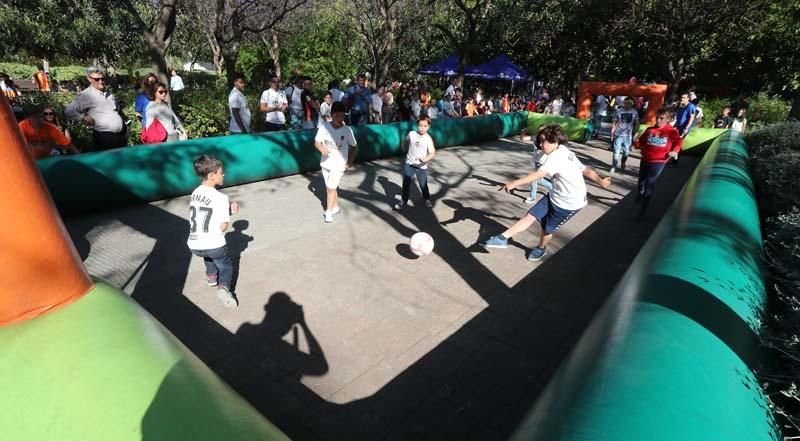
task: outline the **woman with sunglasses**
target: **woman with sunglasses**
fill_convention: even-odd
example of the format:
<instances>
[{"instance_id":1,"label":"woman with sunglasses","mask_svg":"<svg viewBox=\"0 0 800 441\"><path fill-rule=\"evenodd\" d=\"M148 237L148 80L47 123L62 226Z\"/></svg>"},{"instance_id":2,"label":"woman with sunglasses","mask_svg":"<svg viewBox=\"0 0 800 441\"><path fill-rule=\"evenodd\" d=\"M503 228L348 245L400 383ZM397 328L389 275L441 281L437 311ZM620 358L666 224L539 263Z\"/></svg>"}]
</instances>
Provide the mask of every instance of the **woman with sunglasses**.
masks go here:
<instances>
[{"instance_id":1,"label":"woman with sunglasses","mask_svg":"<svg viewBox=\"0 0 800 441\"><path fill-rule=\"evenodd\" d=\"M182 123L173 111L169 104L165 101L168 93L168 88L164 83L158 82L151 90L149 98L153 101L146 107L145 118L146 122L145 128L148 129L157 118L166 131L167 135L165 141L175 141L188 138Z\"/></svg>"},{"instance_id":2,"label":"woman with sunglasses","mask_svg":"<svg viewBox=\"0 0 800 441\"><path fill-rule=\"evenodd\" d=\"M68 128L61 125L54 110L53 106L47 106L43 108L44 122L52 124L57 127L60 132L69 140L71 141L71 134Z\"/></svg>"}]
</instances>

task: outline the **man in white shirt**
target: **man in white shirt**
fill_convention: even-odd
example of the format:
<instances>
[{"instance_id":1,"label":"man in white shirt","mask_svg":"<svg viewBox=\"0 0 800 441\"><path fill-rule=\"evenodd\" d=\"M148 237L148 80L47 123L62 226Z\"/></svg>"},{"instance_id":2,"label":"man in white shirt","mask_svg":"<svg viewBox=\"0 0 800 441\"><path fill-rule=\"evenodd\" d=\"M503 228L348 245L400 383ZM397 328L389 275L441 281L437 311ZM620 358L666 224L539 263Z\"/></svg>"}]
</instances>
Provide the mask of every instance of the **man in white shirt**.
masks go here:
<instances>
[{"instance_id":1,"label":"man in white shirt","mask_svg":"<svg viewBox=\"0 0 800 441\"><path fill-rule=\"evenodd\" d=\"M344 91L340 90L340 80L333 80L328 84L328 88L331 94L332 102L338 102L343 101L345 95Z\"/></svg>"},{"instance_id":2,"label":"man in white shirt","mask_svg":"<svg viewBox=\"0 0 800 441\"><path fill-rule=\"evenodd\" d=\"M385 93L385 87L381 86L371 97L370 113L371 121L372 123L383 124L382 117L383 97Z\"/></svg>"},{"instance_id":3,"label":"man in white shirt","mask_svg":"<svg viewBox=\"0 0 800 441\"><path fill-rule=\"evenodd\" d=\"M324 222L329 223L333 222L333 216L339 212L337 188L345 170L351 168L355 157L355 149L357 144L351 128L344 123L346 108L345 104L341 102L334 102L331 106L331 123L325 122L318 128L314 145L321 155L320 165L326 189L326 209L324 213Z\"/></svg>"},{"instance_id":4,"label":"man in white shirt","mask_svg":"<svg viewBox=\"0 0 800 441\"><path fill-rule=\"evenodd\" d=\"M105 86L105 70L99 67L91 67L86 70L90 86L82 91L65 109L65 115L72 120L80 122L93 129L93 149L97 151L126 146L127 142L127 128L120 114L116 100L112 94Z\"/></svg>"},{"instance_id":5,"label":"man in white shirt","mask_svg":"<svg viewBox=\"0 0 800 441\"><path fill-rule=\"evenodd\" d=\"M288 102L288 107L290 111L290 123L292 130L299 130L303 128L304 114L304 105L302 101L303 85L305 78L301 76L297 76L294 81L294 85L290 86L284 91L285 97Z\"/></svg>"},{"instance_id":6,"label":"man in white shirt","mask_svg":"<svg viewBox=\"0 0 800 441\"><path fill-rule=\"evenodd\" d=\"M231 117L229 125L230 131L234 134L246 134L250 132L251 115L246 98L243 93L245 85L244 79L241 75L237 75L234 80L233 86L228 98L228 105Z\"/></svg>"},{"instance_id":7,"label":"man in white shirt","mask_svg":"<svg viewBox=\"0 0 800 441\"><path fill-rule=\"evenodd\" d=\"M546 254L546 247L556 230L565 223L587 204L587 193L584 178L588 178L602 187L607 189L611 184L611 178L601 178L592 168L584 166L572 151L565 146L568 141L565 131L558 124L549 124L536 135L540 142L540 147L547 156L539 169L524 177L505 184L500 189L510 192L517 187L547 177L552 178L552 190L535 204L522 219L499 235L490 238L481 245L490 248L507 248L508 239L525 230L538 220L542 227L538 246L532 249L527 257L529 261L540 261Z\"/></svg>"},{"instance_id":8,"label":"man in white shirt","mask_svg":"<svg viewBox=\"0 0 800 441\"><path fill-rule=\"evenodd\" d=\"M270 79L270 88L263 92L260 101L260 107L261 112L265 113L266 127L266 131L279 131L285 129L285 115L284 113L288 106L287 99L283 92L279 90L280 79L274 75Z\"/></svg>"},{"instance_id":9,"label":"man in white shirt","mask_svg":"<svg viewBox=\"0 0 800 441\"><path fill-rule=\"evenodd\" d=\"M456 78L453 78L447 88L444 94L445 96L449 95L452 96L450 97L455 96L455 91L456 85L455 87L456 82Z\"/></svg>"},{"instance_id":10,"label":"man in white shirt","mask_svg":"<svg viewBox=\"0 0 800 441\"><path fill-rule=\"evenodd\" d=\"M184 84L182 78L178 74L176 70L172 69L171 72L170 84L171 96L170 105L174 108L181 102L182 96L184 88Z\"/></svg>"}]
</instances>

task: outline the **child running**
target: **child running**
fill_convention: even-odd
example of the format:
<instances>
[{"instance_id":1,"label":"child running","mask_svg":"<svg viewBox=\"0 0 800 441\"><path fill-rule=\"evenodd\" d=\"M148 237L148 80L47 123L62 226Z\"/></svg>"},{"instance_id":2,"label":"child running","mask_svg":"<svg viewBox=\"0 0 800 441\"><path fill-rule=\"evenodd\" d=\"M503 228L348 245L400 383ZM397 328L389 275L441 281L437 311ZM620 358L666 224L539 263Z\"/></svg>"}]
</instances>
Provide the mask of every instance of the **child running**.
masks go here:
<instances>
[{"instance_id":1,"label":"child running","mask_svg":"<svg viewBox=\"0 0 800 441\"><path fill-rule=\"evenodd\" d=\"M409 132L402 145L403 151L407 153L403 171L402 196L402 201L395 204L394 208L400 210L406 205L409 199L412 178L416 175L423 197L425 206L431 208L430 194L427 182L427 165L435 156L436 151L433 140L427 133L431 123L431 119L427 116L420 116L417 120L417 130Z\"/></svg>"},{"instance_id":2,"label":"child running","mask_svg":"<svg viewBox=\"0 0 800 441\"><path fill-rule=\"evenodd\" d=\"M333 102L331 106L331 121L322 123L318 128L315 138L315 147L321 154L320 165L326 189L326 208L324 212L324 222L329 223L333 222L333 216L340 212L337 189L345 170L351 168L355 157L356 141L351 128L344 123L346 108L344 102Z\"/></svg>"},{"instance_id":3,"label":"child running","mask_svg":"<svg viewBox=\"0 0 800 441\"><path fill-rule=\"evenodd\" d=\"M552 178L552 190L535 204L522 219L499 235L491 237L481 245L490 248L507 248L508 239L530 227L537 219L541 225L539 244L528 253L528 261L540 261L546 254L546 247L556 231L582 208L587 205L587 194L584 177L589 179L604 188L611 186L611 177L601 178L592 168L584 166L576 156L566 146L568 139L562 128L556 124L550 124L538 133L542 137L541 147L547 157L538 170L524 177L505 184L500 189L510 193L516 187L547 177Z\"/></svg>"},{"instance_id":4,"label":"child running","mask_svg":"<svg viewBox=\"0 0 800 441\"><path fill-rule=\"evenodd\" d=\"M216 189L224 183L224 172L222 162L212 156L203 155L194 160L194 171L202 180L201 185L196 188L191 195L189 207L190 216L189 221L190 232L187 243L192 253L204 259L206 270L207 285L217 287L217 296L223 303L225 307L230 308L237 306L237 302L230 290L233 274L233 269L224 234L229 225L230 215L238 213L239 207L236 202L230 203L228 197Z\"/></svg>"},{"instance_id":5,"label":"child running","mask_svg":"<svg viewBox=\"0 0 800 441\"><path fill-rule=\"evenodd\" d=\"M683 141L680 132L674 127L669 124L672 114L668 109L660 109L657 113L656 125L649 127L635 142L634 147L642 150L638 181L638 191L637 200L640 204L638 218L644 216L645 212L654 193L655 185L657 179L663 170L666 163L669 159L677 160Z\"/></svg>"}]
</instances>

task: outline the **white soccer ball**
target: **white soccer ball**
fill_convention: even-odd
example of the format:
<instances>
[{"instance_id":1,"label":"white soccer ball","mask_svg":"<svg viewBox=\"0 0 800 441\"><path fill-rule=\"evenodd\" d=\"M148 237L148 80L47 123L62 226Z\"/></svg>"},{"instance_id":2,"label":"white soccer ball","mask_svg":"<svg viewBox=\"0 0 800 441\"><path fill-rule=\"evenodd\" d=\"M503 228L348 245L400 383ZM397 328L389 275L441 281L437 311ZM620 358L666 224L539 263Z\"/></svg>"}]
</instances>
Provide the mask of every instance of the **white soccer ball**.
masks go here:
<instances>
[{"instance_id":1,"label":"white soccer ball","mask_svg":"<svg viewBox=\"0 0 800 441\"><path fill-rule=\"evenodd\" d=\"M427 255L431 253L434 247L434 241L432 237L428 234L424 232L419 232L410 237L409 245L411 250L415 255L420 256Z\"/></svg>"}]
</instances>

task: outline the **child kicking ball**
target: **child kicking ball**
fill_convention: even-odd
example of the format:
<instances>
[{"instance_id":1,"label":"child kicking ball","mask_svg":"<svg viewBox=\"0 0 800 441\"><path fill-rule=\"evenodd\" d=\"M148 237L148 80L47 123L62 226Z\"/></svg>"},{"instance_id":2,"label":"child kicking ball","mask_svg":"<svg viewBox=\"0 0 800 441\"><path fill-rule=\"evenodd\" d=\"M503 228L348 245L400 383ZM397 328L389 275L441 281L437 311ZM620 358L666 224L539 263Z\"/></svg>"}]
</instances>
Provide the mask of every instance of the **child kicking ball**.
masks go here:
<instances>
[{"instance_id":1,"label":"child kicking ball","mask_svg":"<svg viewBox=\"0 0 800 441\"><path fill-rule=\"evenodd\" d=\"M547 156L540 168L527 176L505 184L499 189L509 192L518 187L548 177L552 179L552 189L533 206L523 218L499 235L491 237L481 245L490 248L507 248L508 239L525 230L538 220L542 228L538 245L532 249L528 255L528 261L540 261L546 254L546 247L557 230L587 204L587 192L584 178L587 178L604 188L611 186L611 178L601 178L592 168L584 166L576 156L566 146L568 139L562 128L556 124L550 124L539 132L537 142Z\"/></svg>"}]
</instances>

